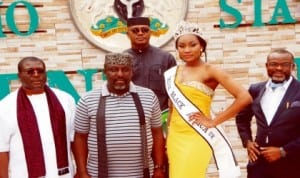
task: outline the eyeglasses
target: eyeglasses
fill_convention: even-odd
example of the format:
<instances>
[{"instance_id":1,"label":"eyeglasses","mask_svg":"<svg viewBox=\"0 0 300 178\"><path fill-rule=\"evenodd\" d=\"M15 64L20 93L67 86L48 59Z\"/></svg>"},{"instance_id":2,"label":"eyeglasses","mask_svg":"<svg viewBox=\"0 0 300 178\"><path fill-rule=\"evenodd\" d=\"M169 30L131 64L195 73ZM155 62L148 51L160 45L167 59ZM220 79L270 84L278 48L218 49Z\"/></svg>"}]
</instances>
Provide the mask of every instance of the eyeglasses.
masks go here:
<instances>
[{"instance_id":1,"label":"eyeglasses","mask_svg":"<svg viewBox=\"0 0 300 178\"><path fill-rule=\"evenodd\" d=\"M292 65L293 64L288 62L282 63L268 62L270 63L267 63L268 66L272 68L276 68L280 66L283 68L290 68Z\"/></svg>"},{"instance_id":2,"label":"eyeglasses","mask_svg":"<svg viewBox=\"0 0 300 178\"><path fill-rule=\"evenodd\" d=\"M31 76L35 74L36 73L40 75L40 74L44 74L45 73L45 69L41 68L33 68L31 69L27 69L29 70L22 71L22 73L26 73L27 75L31 75Z\"/></svg>"},{"instance_id":3,"label":"eyeglasses","mask_svg":"<svg viewBox=\"0 0 300 178\"><path fill-rule=\"evenodd\" d=\"M139 34L137 33L142 32L144 34L149 32L150 30L150 29L146 27L143 27L139 28L138 27L130 29L131 32L135 34Z\"/></svg>"}]
</instances>

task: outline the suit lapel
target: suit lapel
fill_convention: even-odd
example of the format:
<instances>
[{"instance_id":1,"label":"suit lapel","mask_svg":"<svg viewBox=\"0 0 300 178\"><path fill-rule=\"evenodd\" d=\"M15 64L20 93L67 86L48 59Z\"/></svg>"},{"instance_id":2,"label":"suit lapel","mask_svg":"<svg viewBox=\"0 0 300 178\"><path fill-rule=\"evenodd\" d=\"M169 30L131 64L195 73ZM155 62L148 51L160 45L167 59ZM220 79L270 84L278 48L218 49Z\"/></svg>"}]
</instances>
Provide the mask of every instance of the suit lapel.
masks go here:
<instances>
[{"instance_id":1,"label":"suit lapel","mask_svg":"<svg viewBox=\"0 0 300 178\"><path fill-rule=\"evenodd\" d=\"M257 106L253 109L257 111L254 111L254 114L255 112L257 116L255 117L259 118L262 118L262 122L263 120L264 122L267 126L267 121L263 111L262 108L262 107L260 102L263 95L266 89L265 85L266 85L267 82L262 83L257 89L258 91L257 90L258 94L257 97L255 99L253 106Z\"/></svg>"},{"instance_id":2,"label":"suit lapel","mask_svg":"<svg viewBox=\"0 0 300 178\"><path fill-rule=\"evenodd\" d=\"M298 92L295 89L295 85L296 83L294 77L291 83L287 89L287 90L281 101L275 114L270 124L271 125L275 123L280 117L279 116L281 115L283 111L287 109L289 104L290 104L291 100L296 92Z\"/></svg>"}]
</instances>

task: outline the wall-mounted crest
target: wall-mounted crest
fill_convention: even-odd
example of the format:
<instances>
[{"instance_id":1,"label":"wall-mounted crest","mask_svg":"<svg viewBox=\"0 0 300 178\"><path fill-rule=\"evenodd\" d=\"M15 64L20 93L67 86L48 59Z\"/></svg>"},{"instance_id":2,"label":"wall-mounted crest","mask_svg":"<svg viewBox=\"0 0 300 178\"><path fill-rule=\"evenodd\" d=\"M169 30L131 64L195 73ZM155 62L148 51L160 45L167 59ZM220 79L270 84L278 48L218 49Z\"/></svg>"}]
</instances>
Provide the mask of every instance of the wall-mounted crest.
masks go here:
<instances>
[{"instance_id":1,"label":"wall-mounted crest","mask_svg":"<svg viewBox=\"0 0 300 178\"><path fill-rule=\"evenodd\" d=\"M178 22L185 18L186 12L187 12L188 0L111 0L69 0L71 12L74 21L80 32L93 44L107 51L120 52L130 47L130 42L126 35L127 27L126 23L127 18L141 16L149 17L151 26L152 36L150 43L155 46L160 47L169 41L173 36L173 32Z\"/></svg>"}]
</instances>

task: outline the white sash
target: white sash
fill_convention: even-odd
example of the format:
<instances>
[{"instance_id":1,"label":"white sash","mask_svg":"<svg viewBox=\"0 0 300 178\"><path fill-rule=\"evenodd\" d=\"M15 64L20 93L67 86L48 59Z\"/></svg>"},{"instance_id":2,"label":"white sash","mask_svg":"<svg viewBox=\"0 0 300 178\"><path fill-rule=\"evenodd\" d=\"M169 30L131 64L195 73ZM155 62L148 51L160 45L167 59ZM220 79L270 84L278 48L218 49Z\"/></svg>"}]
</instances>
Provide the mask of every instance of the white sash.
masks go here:
<instances>
[{"instance_id":1,"label":"white sash","mask_svg":"<svg viewBox=\"0 0 300 178\"><path fill-rule=\"evenodd\" d=\"M212 148L216 165L218 169L220 178L236 178L240 176L240 169L235 159L231 146L224 133L223 129L219 126L212 128L207 128L201 125L192 124L189 120L189 114L196 112L200 112L184 95L177 87L175 83L175 78L177 67L177 65L164 73L166 89L169 96L172 102L176 109L185 121L199 133L207 142L210 146Z\"/></svg>"}]
</instances>

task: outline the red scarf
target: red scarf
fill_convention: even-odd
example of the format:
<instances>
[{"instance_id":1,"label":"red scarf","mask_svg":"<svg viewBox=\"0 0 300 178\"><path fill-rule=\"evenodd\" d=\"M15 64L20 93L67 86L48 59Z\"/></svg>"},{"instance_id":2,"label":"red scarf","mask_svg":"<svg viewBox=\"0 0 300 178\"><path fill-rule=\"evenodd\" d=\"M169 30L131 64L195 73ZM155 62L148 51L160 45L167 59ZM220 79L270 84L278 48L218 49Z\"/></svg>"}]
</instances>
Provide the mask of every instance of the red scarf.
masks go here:
<instances>
[{"instance_id":1,"label":"red scarf","mask_svg":"<svg viewBox=\"0 0 300 178\"><path fill-rule=\"evenodd\" d=\"M21 133L27 166L29 178L35 178L46 175L45 167L42 145L36 117L32 106L24 90L21 87L18 92L17 99L17 117L19 128ZM65 113L63 108L58 99L52 90L47 86L45 86L45 91L48 103L52 129L53 134L55 143L57 164L58 169L64 168L68 167L68 154L67 149L66 128L66 124Z\"/></svg>"}]
</instances>

